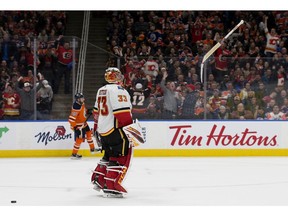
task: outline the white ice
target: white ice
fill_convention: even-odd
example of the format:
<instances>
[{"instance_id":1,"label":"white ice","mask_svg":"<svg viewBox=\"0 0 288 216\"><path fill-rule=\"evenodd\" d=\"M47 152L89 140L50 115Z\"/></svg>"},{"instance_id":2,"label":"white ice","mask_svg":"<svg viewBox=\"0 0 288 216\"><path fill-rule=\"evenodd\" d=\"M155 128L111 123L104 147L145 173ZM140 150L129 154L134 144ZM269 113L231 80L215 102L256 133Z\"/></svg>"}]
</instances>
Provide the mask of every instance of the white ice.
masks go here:
<instances>
[{"instance_id":1,"label":"white ice","mask_svg":"<svg viewBox=\"0 0 288 216\"><path fill-rule=\"evenodd\" d=\"M101 193L93 190L90 181L91 173L100 157L87 157L80 160L72 160L68 158L12 158L0 159L0 206L117 206L288 206L288 157L168 157L164 158L148 157L133 157L131 168L125 180L124 185L129 192L125 198L103 198ZM10 203L13 199L18 203Z\"/></svg>"}]
</instances>

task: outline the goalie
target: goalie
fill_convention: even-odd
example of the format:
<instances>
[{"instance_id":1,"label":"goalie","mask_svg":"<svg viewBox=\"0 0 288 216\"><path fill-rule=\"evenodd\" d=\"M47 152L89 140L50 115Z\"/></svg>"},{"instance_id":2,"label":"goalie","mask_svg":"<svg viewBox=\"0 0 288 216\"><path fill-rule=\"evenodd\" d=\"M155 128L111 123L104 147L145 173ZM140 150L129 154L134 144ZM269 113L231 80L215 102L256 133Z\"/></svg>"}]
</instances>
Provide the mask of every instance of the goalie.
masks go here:
<instances>
[{"instance_id":1,"label":"goalie","mask_svg":"<svg viewBox=\"0 0 288 216\"><path fill-rule=\"evenodd\" d=\"M105 80L109 83L99 89L97 93L95 105L93 110L94 122L94 135L97 135L96 140L101 140L102 149L104 152L104 156L98 163L91 177L91 181L94 185L94 189L99 190L97 191L103 190L105 197L121 197L128 192L122 185L122 181L123 181L129 168L131 156L132 156L132 145L130 145L131 138L128 138L124 131L124 127L132 124L133 122L131 112L132 107L129 94L122 86L123 76L118 68L113 67L107 69L105 75Z\"/></svg>"}]
</instances>

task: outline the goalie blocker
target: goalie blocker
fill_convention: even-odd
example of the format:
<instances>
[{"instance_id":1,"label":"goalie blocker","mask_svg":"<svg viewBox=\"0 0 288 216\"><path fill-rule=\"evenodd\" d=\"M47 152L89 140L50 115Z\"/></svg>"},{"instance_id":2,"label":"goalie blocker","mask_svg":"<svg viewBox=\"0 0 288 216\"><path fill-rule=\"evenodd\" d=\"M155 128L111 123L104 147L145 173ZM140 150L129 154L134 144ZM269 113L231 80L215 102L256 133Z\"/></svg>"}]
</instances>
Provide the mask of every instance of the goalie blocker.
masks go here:
<instances>
[{"instance_id":1,"label":"goalie blocker","mask_svg":"<svg viewBox=\"0 0 288 216\"><path fill-rule=\"evenodd\" d=\"M123 138L124 144L123 146L125 150L123 155L118 156L120 149L116 146L110 146L112 150L111 152L106 148L104 156L97 165L91 177L91 181L94 185L94 189L98 191L103 190L105 197L123 197L123 194L127 194L127 190L123 187L122 182L124 181L131 163L131 161L133 154L133 147L143 144L144 140L141 127L137 119L134 123L126 126L121 129L116 130L109 136L101 136L101 142L103 142L102 146L106 146L105 143L114 143L109 141L115 140L118 136L118 139Z\"/></svg>"}]
</instances>

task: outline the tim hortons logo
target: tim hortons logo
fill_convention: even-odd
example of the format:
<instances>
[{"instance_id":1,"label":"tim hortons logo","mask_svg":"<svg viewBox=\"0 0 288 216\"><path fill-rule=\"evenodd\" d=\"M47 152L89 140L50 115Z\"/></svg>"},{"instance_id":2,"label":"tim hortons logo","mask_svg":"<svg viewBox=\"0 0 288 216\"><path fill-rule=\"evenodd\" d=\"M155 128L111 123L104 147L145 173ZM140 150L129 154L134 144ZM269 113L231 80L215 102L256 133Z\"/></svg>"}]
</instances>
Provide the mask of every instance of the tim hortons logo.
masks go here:
<instances>
[{"instance_id":1,"label":"tim hortons logo","mask_svg":"<svg viewBox=\"0 0 288 216\"><path fill-rule=\"evenodd\" d=\"M192 125L178 126L170 126L169 129L175 131L171 143L172 147L176 145L181 146L185 145L186 146L190 145L195 146L264 146L262 147L269 146L277 146L277 135L271 136L273 137L259 135L257 131L252 131L248 128L245 128L244 131L234 134L229 133L229 134L225 132L226 126L222 126L219 128L214 124L211 130L207 134L207 139L206 144L203 136L198 136L191 134L187 134L187 129L192 128Z\"/></svg>"}]
</instances>

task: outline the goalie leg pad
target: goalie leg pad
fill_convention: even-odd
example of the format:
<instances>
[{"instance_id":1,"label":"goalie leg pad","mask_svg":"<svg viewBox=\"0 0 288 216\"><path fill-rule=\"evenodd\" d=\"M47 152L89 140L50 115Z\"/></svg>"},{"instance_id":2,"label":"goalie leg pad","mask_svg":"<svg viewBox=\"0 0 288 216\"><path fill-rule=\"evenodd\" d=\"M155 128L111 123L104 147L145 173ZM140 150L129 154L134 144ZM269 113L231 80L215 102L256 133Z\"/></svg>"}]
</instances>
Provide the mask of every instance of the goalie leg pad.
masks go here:
<instances>
[{"instance_id":1,"label":"goalie leg pad","mask_svg":"<svg viewBox=\"0 0 288 216\"><path fill-rule=\"evenodd\" d=\"M125 175L127 171L127 167L119 165L117 165L119 164L114 162L115 165L112 165L112 162L107 168L107 173L104 178L105 178L107 187L107 189L103 191L110 192L114 192L127 193L127 190L117 182L117 180L121 175Z\"/></svg>"},{"instance_id":2,"label":"goalie leg pad","mask_svg":"<svg viewBox=\"0 0 288 216\"><path fill-rule=\"evenodd\" d=\"M129 148L128 153L128 155L115 158L116 157L110 157L110 161L108 166L107 167L107 172L104 178L106 181L107 191L114 191L122 193L127 193L127 191L122 185L122 183L125 178L130 165L131 158L132 152L132 148Z\"/></svg>"},{"instance_id":3,"label":"goalie leg pad","mask_svg":"<svg viewBox=\"0 0 288 216\"><path fill-rule=\"evenodd\" d=\"M98 188L99 190L104 188L105 184L105 180L104 178L106 174L107 164L108 166L108 161L103 159L101 159L99 163L97 165L91 177L91 181L96 187L95 186L96 191Z\"/></svg>"}]
</instances>

